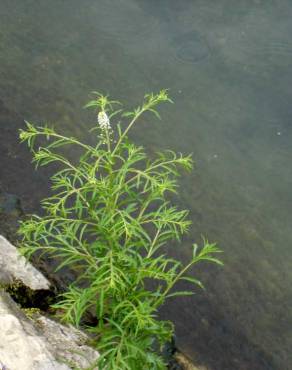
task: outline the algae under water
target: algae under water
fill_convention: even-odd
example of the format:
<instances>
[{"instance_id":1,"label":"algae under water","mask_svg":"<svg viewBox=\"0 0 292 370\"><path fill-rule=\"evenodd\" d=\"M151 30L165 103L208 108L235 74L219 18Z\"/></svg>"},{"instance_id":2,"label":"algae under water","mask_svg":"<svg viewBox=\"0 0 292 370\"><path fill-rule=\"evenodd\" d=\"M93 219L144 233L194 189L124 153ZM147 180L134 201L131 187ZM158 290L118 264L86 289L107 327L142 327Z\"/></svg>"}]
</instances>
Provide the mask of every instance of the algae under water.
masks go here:
<instances>
[{"instance_id":1,"label":"algae under water","mask_svg":"<svg viewBox=\"0 0 292 370\"><path fill-rule=\"evenodd\" d=\"M216 240L224 252L225 267L220 269L205 265L197 272L207 288L192 298L173 300L161 313L175 322L178 346L199 364L211 370L292 370L292 364L292 226L292 144L292 41L292 3L288 0L267 1L257 0L238 0L235 6L232 0L90 0L84 1L2 0L0 6L0 149L1 160L0 191L16 194L26 211L38 210L38 201L46 195L48 190L47 171L35 172L30 165L30 154L18 144L17 129L23 126L23 119L55 125L59 129L82 136L91 117L80 108L88 99L88 92L98 89L132 105L137 105L145 92L169 88L175 104L162 110L162 122L140 124L135 131L135 139L151 151L168 148L187 153L192 151L197 166L192 176L182 180L180 201L183 207L190 208L194 224L192 232L179 248L172 249L175 255L185 259L192 240L203 234L211 241Z\"/></svg>"}]
</instances>

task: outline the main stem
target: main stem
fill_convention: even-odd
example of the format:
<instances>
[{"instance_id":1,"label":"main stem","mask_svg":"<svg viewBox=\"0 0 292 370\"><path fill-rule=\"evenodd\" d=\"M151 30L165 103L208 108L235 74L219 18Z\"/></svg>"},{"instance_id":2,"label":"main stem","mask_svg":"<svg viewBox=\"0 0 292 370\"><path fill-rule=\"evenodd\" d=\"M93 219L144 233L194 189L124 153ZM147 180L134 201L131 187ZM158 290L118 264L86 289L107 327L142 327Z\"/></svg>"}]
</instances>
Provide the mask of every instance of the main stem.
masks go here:
<instances>
[{"instance_id":1,"label":"main stem","mask_svg":"<svg viewBox=\"0 0 292 370\"><path fill-rule=\"evenodd\" d=\"M133 125L136 121L141 115L141 114L146 110L142 108L140 112L135 115L135 116L124 131L120 137L112 153L114 155L118 148L121 143Z\"/></svg>"}]
</instances>

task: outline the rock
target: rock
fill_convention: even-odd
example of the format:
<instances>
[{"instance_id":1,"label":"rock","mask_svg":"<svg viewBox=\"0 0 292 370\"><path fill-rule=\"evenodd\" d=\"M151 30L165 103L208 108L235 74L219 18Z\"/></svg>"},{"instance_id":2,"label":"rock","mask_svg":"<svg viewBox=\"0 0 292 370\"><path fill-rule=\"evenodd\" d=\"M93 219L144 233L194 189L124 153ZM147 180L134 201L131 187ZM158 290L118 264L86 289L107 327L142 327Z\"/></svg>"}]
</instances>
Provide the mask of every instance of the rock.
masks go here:
<instances>
[{"instance_id":1,"label":"rock","mask_svg":"<svg viewBox=\"0 0 292 370\"><path fill-rule=\"evenodd\" d=\"M1 182L0 185L0 233L11 240L16 240L16 231L18 228L20 219L24 216L24 212L21 206L21 202L19 198L15 195L7 192L2 192L1 187Z\"/></svg>"},{"instance_id":2,"label":"rock","mask_svg":"<svg viewBox=\"0 0 292 370\"><path fill-rule=\"evenodd\" d=\"M198 366L193 364L184 354L180 352L176 352L176 353L174 356L175 359L178 365L180 365L182 369L187 370L208 370L206 367L202 366Z\"/></svg>"},{"instance_id":3,"label":"rock","mask_svg":"<svg viewBox=\"0 0 292 370\"><path fill-rule=\"evenodd\" d=\"M75 328L62 325L44 316L40 315L34 320L30 320L10 297L6 292L0 290L0 369L11 370L51 370L86 369L90 366L95 363L99 356L98 352L84 343L89 339L85 334ZM91 367L92 370L97 370L97 367Z\"/></svg>"},{"instance_id":4,"label":"rock","mask_svg":"<svg viewBox=\"0 0 292 370\"><path fill-rule=\"evenodd\" d=\"M90 339L86 334L70 326L66 326L40 314L34 309L27 311L35 313L29 318L24 314L25 310L21 309L12 299L8 293L0 288L0 370L51 370L88 369L97 370L95 364L99 356L98 352L85 344ZM50 285L49 281L37 270L19 254L17 249L2 236L0 236L0 282L3 287L20 282L33 291L39 292L49 289ZM9 292L10 287L6 288ZM31 299L28 295L27 299Z\"/></svg>"},{"instance_id":5,"label":"rock","mask_svg":"<svg viewBox=\"0 0 292 370\"><path fill-rule=\"evenodd\" d=\"M40 315L35 321L39 329L39 330L53 349L56 358L64 359L65 362L79 369L97 369L97 367L91 368L90 366L95 363L99 356L99 353L85 343L90 339L86 334L76 329L72 326L65 326L44 316Z\"/></svg>"},{"instance_id":6,"label":"rock","mask_svg":"<svg viewBox=\"0 0 292 370\"><path fill-rule=\"evenodd\" d=\"M25 316L10 297L8 294L3 291L0 294L0 325L1 329L0 334L0 360L2 364L2 368L9 370L66 370L70 369L67 365L57 362L48 348L47 344L43 338L39 336L32 324Z\"/></svg>"},{"instance_id":7,"label":"rock","mask_svg":"<svg viewBox=\"0 0 292 370\"><path fill-rule=\"evenodd\" d=\"M18 216L23 214L23 211L21 207L21 203L19 198L16 195L4 192L0 194L0 213L4 213L8 215L14 215Z\"/></svg>"},{"instance_id":8,"label":"rock","mask_svg":"<svg viewBox=\"0 0 292 370\"><path fill-rule=\"evenodd\" d=\"M26 286L33 290L41 290L49 289L50 285L49 281L22 256L19 253L16 247L15 247L6 239L0 235L0 284L3 285L7 284L11 284L16 281L20 281Z\"/></svg>"}]
</instances>

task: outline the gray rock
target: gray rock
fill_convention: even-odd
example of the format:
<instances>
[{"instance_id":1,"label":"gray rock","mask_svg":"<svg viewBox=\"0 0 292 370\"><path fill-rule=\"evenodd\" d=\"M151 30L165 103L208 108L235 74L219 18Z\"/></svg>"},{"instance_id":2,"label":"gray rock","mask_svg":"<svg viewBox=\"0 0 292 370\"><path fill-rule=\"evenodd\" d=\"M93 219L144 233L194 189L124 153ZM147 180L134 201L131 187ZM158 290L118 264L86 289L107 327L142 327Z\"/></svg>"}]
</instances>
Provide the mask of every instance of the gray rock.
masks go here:
<instances>
[{"instance_id":1,"label":"gray rock","mask_svg":"<svg viewBox=\"0 0 292 370\"><path fill-rule=\"evenodd\" d=\"M0 369L11 370L51 370L86 369L97 361L99 353L84 343L89 339L84 333L70 326L65 326L48 318L41 315L34 319L28 319L22 311L6 292L0 290ZM97 370L97 367L91 367L92 370Z\"/></svg>"},{"instance_id":2,"label":"gray rock","mask_svg":"<svg viewBox=\"0 0 292 370\"><path fill-rule=\"evenodd\" d=\"M25 316L10 297L8 294L3 291L0 294L0 359L2 368L9 370L66 370L71 369L66 365L56 361L45 340L37 332L33 325Z\"/></svg>"},{"instance_id":3,"label":"gray rock","mask_svg":"<svg viewBox=\"0 0 292 370\"><path fill-rule=\"evenodd\" d=\"M89 338L86 334L70 326L63 325L49 318L36 313L30 319L25 315L23 310L14 302L7 292L0 288L0 370L57 370L80 369L87 369L98 370L94 366L100 354L92 348L86 345ZM48 289L50 284L45 277L20 255L15 247L7 241L4 237L0 236L0 284L5 285L19 279L26 286L33 290Z\"/></svg>"},{"instance_id":4,"label":"gray rock","mask_svg":"<svg viewBox=\"0 0 292 370\"><path fill-rule=\"evenodd\" d=\"M99 356L99 353L92 348L86 345L89 338L86 334L76 329L72 326L65 326L44 316L40 316L36 320L39 330L53 349L55 357L63 360L67 363L79 369L86 369L96 363ZM91 369L93 370L98 368L96 367Z\"/></svg>"},{"instance_id":5,"label":"gray rock","mask_svg":"<svg viewBox=\"0 0 292 370\"><path fill-rule=\"evenodd\" d=\"M50 285L49 281L36 269L22 256L19 253L16 247L15 247L6 239L0 235L0 284L10 284L16 281L20 281L26 286L33 290L49 289Z\"/></svg>"}]
</instances>

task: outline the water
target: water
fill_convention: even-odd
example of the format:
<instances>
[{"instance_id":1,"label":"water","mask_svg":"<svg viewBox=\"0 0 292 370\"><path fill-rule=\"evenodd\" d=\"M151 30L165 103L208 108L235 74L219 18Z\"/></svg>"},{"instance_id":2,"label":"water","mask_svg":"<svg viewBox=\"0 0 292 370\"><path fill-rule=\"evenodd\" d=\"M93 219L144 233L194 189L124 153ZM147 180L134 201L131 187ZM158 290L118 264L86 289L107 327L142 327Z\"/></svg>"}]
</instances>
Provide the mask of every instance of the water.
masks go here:
<instances>
[{"instance_id":1,"label":"water","mask_svg":"<svg viewBox=\"0 0 292 370\"><path fill-rule=\"evenodd\" d=\"M182 258L187 258L190 243L205 235L212 241L216 240L224 251L225 268L221 269L205 265L194 271L204 282L207 289L194 297L173 301L164 308L163 315L175 321L179 347L199 364L211 370L292 370L292 258L292 211L292 148L291 144L292 96L292 2L287 0L236 0L182 0L178 1L154 0L70 0L2 0L0 6L0 152L1 158L0 189L19 195L26 211L37 209L38 202L47 192L47 171L34 172L29 163L30 157L25 148L17 144L16 130L23 126L23 119L52 123L64 131L85 137L90 116L80 108L88 99L88 92L98 89L132 105L138 103L145 92L168 88L176 104L161 109L163 121L154 123L143 122L135 129L135 139L151 150L169 148L186 153L193 152L197 170L190 176L182 179L180 203L190 209L194 224L192 232L172 253Z\"/></svg>"}]
</instances>

